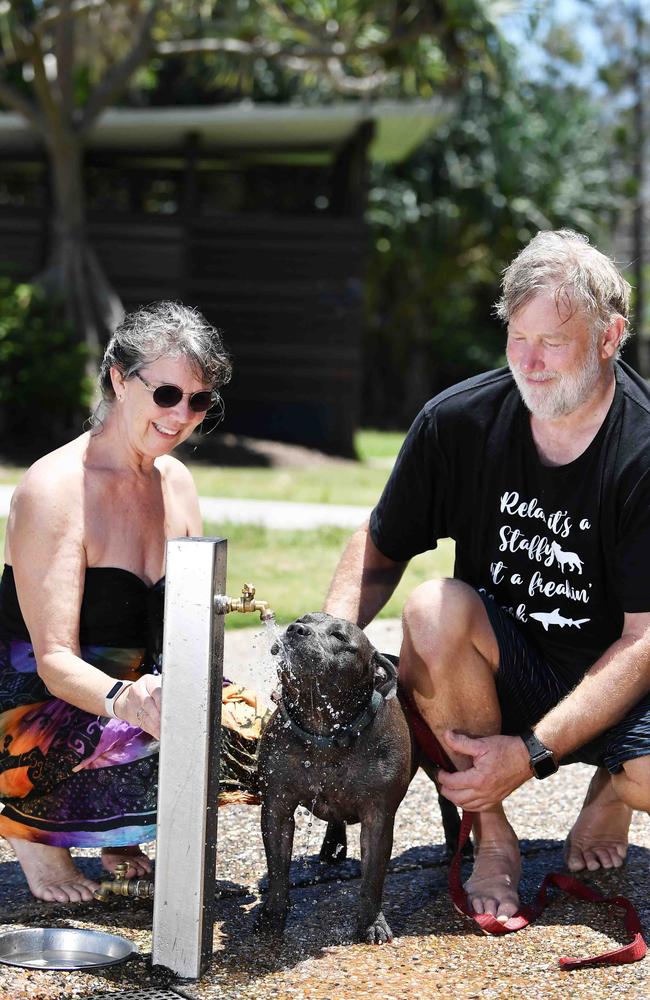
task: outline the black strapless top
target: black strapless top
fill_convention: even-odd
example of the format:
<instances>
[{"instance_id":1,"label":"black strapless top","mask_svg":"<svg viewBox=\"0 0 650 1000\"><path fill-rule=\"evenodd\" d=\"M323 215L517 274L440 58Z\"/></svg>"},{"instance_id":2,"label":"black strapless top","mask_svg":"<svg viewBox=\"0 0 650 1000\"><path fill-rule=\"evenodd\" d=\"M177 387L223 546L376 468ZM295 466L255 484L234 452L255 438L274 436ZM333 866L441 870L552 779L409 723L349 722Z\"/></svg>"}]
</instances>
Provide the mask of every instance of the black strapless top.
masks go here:
<instances>
[{"instance_id":1,"label":"black strapless top","mask_svg":"<svg viewBox=\"0 0 650 1000\"><path fill-rule=\"evenodd\" d=\"M122 647L145 647L155 656L161 649L164 597L164 578L151 587L130 571L114 567L94 567L86 569L83 595L80 613L80 644ZM0 631L12 638L31 642L19 605L12 566L6 565L0 583Z\"/></svg>"}]
</instances>

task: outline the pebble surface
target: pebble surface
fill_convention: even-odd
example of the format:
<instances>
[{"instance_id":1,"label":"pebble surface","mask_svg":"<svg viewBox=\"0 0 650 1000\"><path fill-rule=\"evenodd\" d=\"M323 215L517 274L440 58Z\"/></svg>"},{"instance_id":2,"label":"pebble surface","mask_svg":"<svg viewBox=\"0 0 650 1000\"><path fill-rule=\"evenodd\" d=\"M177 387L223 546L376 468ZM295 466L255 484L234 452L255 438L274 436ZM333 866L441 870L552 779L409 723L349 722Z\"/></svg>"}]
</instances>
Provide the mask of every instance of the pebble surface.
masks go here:
<instances>
[{"instance_id":1,"label":"pebble surface","mask_svg":"<svg viewBox=\"0 0 650 1000\"><path fill-rule=\"evenodd\" d=\"M0 965L0 1000L174 1000L355 1000L367 997L376 1000L429 997L492 1000L616 1000L650 1000L650 957L632 965L564 972L558 967L559 956L582 956L612 949L626 940L619 912L558 896L533 927L497 939L484 936L453 909L446 890L446 859L435 791L427 777L418 772L398 813L391 866L384 891L384 913L396 936L392 944L380 947L353 943L353 923L359 888L359 827L350 827L348 859L339 866L322 866L316 859L325 825L300 809L297 819L292 868L291 908L283 943L270 945L253 933L254 916L264 887L266 871L257 807L231 806L219 811L216 914L213 963L199 982L180 981L150 967L152 902L115 898L109 902L77 905L42 904L31 898L9 846L0 840L0 915L6 929L50 925L94 928L125 936L141 953L123 964L90 972L39 971ZM587 789L591 768L573 764L546 782L529 781L507 800L508 815L522 841L523 863L522 894L530 900L547 871L562 871L562 845ZM640 914L646 940L650 941L650 818L637 813L632 823L628 864L618 872L590 874L584 880L606 895L628 895ZM234 678L272 687L272 669L262 653L263 643L253 630L240 630L226 640L226 672ZM368 629L375 644L390 653L399 641L398 623L376 623ZM99 861L91 851L75 851L84 871L99 877Z\"/></svg>"}]
</instances>

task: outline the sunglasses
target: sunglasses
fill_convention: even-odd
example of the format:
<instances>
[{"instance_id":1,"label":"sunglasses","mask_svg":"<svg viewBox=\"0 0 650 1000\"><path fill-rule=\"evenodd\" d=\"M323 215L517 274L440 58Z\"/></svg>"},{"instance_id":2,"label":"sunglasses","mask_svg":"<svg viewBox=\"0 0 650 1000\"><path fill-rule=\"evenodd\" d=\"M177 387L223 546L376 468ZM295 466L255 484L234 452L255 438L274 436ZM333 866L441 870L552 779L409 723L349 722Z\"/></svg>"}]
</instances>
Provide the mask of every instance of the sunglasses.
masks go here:
<instances>
[{"instance_id":1,"label":"sunglasses","mask_svg":"<svg viewBox=\"0 0 650 1000\"><path fill-rule=\"evenodd\" d=\"M188 403L191 410L198 413L207 411L219 398L219 394L214 390L204 390L192 393L183 392L180 387L172 384L163 384L155 386L150 383L137 372L134 372L136 376L153 395L153 400L156 405L162 408L170 408L176 406L184 396L189 396Z\"/></svg>"}]
</instances>

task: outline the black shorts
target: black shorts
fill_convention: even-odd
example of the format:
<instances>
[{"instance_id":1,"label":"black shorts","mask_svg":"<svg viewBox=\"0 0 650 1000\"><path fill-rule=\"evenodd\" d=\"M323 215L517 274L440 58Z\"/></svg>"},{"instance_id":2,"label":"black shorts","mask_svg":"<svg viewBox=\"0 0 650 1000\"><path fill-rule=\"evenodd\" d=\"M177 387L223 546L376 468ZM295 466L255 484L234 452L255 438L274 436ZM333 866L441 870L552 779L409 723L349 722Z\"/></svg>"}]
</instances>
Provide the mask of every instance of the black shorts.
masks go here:
<instances>
[{"instance_id":1,"label":"black shorts","mask_svg":"<svg viewBox=\"0 0 650 1000\"><path fill-rule=\"evenodd\" d=\"M515 621L489 597L480 593L499 646L499 665L496 675L497 692L502 714L502 733L517 736L525 728L532 727L568 694L572 688L543 657L538 649L523 636ZM620 771L624 762L631 759L650 755L650 695L647 695L617 724L598 737L563 758L561 764L580 762L607 767L612 774Z\"/></svg>"}]
</instances>

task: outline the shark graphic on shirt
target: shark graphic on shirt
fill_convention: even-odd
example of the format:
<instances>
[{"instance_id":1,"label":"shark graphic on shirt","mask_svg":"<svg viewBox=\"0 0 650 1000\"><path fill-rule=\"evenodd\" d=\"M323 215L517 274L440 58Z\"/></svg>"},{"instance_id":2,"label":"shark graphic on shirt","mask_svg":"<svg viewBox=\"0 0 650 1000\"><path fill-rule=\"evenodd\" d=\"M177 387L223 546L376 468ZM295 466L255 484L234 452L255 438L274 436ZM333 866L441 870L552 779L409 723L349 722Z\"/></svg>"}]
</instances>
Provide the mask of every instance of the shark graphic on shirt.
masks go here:
<instances>
[{"instance_id":1,"label":"shark graphic on shirt","mask_svg":"<svg viewBox=\"0 0 650 1000\"><path fill-rule=\"evenodd\" d=\"M550 625L556 625L563 629L565 626L574 627L580 629L582 625L590 621L590 619L581 619L575 620L570 618L566 618L561 615L558 607L551 612L544 612L530 613L529 617L538 621L543 625L545 631L548 631Z\"/></svg>"}]
</instances>

